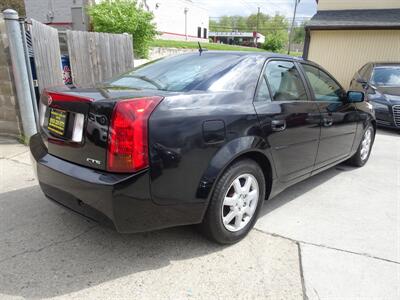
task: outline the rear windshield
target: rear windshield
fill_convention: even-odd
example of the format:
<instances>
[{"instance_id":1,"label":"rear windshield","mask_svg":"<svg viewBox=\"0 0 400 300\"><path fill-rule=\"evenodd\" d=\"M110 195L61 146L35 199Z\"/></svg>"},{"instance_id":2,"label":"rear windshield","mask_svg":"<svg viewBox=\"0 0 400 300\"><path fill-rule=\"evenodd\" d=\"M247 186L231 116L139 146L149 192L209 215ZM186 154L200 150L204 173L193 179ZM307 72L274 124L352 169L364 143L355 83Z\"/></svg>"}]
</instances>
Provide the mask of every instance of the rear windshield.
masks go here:
<instances>
[{"instance_id":1,"label":"rear windshield","mask_svg":"<svg viewBox=\"0 0 400 300\"><path fill-rule=\"evenodd\" d=\"M150 89L180 92L194 90L207 90L218 82L226 75L233 72L237 75L243 74L244 68L248 73L250 61L244 56L233 53L228 53L221 54L215 53L203 53L201 56L197 53L176 56L159 60L139 67L130 72L111 80L107 84L114 86L138 89ZM235 80L237 76L229 76L231 80Z\"/></svg>"},{"instance_id":2,"label":"rear windshield","mask_svg":"<svg viewBox=\"0 0 400 300\"><path fill-rule=\"evenodd\" d=\"M400 86L400 66L391 66L389 67L379 67L375 68L373 73L372 80L373 83L378 86Z\"/></svg>"}]
</instances>

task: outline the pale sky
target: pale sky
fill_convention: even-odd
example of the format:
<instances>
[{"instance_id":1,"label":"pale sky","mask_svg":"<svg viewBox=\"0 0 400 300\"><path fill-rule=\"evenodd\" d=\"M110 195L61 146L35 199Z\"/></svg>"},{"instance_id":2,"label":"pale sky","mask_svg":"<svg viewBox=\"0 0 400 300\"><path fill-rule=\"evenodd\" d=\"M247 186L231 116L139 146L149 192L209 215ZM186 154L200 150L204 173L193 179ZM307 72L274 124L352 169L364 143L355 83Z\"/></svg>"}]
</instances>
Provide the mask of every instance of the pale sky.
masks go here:
<instances>
[{"instance_id":1,"label":"pale sky","mask_svg":"<svg viewBox=\"0 0 400 300\"><path fill-rule=\"evenodd\" d=\"M295 0L232 0L228 1L220 0L192 0L192 2L207 8L209 12L210 17L219 17L223 15L240 15L245 16L257 12L257 7L260 7L261 12L272 15L278 13L291 18L293 15L294 4ZM298 6L297 17L296 17L300 22L302 18L310 18L316 13L316 0L301 0Z\"/></svg>"}]
</instances>

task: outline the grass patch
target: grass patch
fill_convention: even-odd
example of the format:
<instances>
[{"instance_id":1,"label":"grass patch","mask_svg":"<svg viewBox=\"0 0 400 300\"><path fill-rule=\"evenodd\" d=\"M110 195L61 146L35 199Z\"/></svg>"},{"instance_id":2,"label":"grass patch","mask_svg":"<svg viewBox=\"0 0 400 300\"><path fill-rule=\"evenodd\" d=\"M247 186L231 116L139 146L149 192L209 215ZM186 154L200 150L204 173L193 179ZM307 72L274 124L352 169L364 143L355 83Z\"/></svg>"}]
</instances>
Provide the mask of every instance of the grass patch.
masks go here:
<instances>
[{"instance_id":1,"label":"grass patch","mask_svg":"<svg viewBox=\"0 0 400 300\"><path fill-rule=\"evenodd\" d=\"M156 47L175 48L194 49L198 49L198 43L196 42L177 41L173 40L155 40L150 43L150 47ZM214 43L201 43L202 47L209 49L207 50L234 51L253 51L262 52L266 50L257 48L238 46L222 44Z\"/></svg>"},{"instance_id":2,"label":"grass patch","mask_svg":"<svg viewBox=\"0 0 400 300\"><path fill-rule=\"evenodd\" d=\"M304 52L290 52L290 56L298 57L302 57L303 53Z\"/></svg>"}]
</instances>

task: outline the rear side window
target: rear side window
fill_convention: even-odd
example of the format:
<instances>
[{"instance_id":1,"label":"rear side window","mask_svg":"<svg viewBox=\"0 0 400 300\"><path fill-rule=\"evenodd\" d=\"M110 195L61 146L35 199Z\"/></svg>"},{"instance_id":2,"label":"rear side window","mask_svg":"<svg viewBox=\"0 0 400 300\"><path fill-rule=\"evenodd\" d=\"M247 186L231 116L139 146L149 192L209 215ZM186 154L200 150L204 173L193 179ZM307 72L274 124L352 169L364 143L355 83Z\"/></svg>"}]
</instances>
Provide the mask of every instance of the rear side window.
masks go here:
<instances>
[{"instance_id":1,"label":"rear side window","mask_svg":"<svg viewBox=\"0 0 400 300\"><path fill-rule=\"evenodd\" d=\"M289 100L308 100L307 94L302 80L300 76L299 72L293 62L283 61L272 61L268 63L265 72L265 74L269 83L272 95L271 94L272 99L276 101Z\"/></svg>"},{"instance_id":2,"label":"rear side window","mask_svg":"<svg viewBox=\"0 0 400 300\"><path fill-rule=\"evenodd\" d=\"M264 73L260 80L259 86L257 94L255 98L255 101L259 102L266 101L271 101L271 98L268 86L266 80Z\"/></svg>"},{"instance_id":3,"label":"rear side window","mask_svg":"<svg viewBox=\"0 0 400 300\"><path fill-rule=\"evenodd\" d=\"M320 101L329 101L340 102L342 95L342 88L325 72L313 66L304 64L303 67L306 75L309 81L315 96L315 100Z\"/></svg>"}]
</instances>

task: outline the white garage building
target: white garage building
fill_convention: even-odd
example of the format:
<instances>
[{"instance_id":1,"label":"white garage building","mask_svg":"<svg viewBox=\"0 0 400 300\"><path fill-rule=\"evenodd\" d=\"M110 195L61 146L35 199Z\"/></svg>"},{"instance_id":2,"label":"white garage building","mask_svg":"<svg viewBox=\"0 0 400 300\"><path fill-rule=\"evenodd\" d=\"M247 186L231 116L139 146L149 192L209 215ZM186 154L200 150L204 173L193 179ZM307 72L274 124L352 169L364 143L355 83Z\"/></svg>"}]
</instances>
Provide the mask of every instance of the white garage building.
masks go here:
<instances>
[{"instance_id":1,"label":"white garage building","mask_svg":"<svg viewBox=\"0 0 400 300\"><path fill-rule=\"evenodd\" d=\"M148 10L153 12L154 16L154 20L157 26L157 29L160 33L162 39L185 40L199 40L203 42L208 42L208 35L209 15L207 9L206 9L195 4L189 0L142 0L143 5Z\"/></svg>"},{"instance_id":2,"label":"white garage building","mask_svg":"<svg viewBox=\"0 0 400 300\"><path fill-rule=\"evenodd\" d=\"M187 40L199 40L203 42L208 41L208 31L209 15L206 9L195 4L190 0L139 0L138 4L147 10L153 12L156 25L162 39ZM94 3L98 3L104 0L24 0L25 4L27 17L32 18L60 29L88 30L89 26L89 21L85 11L85 7Z\"/></svg>"}]
</instances>

